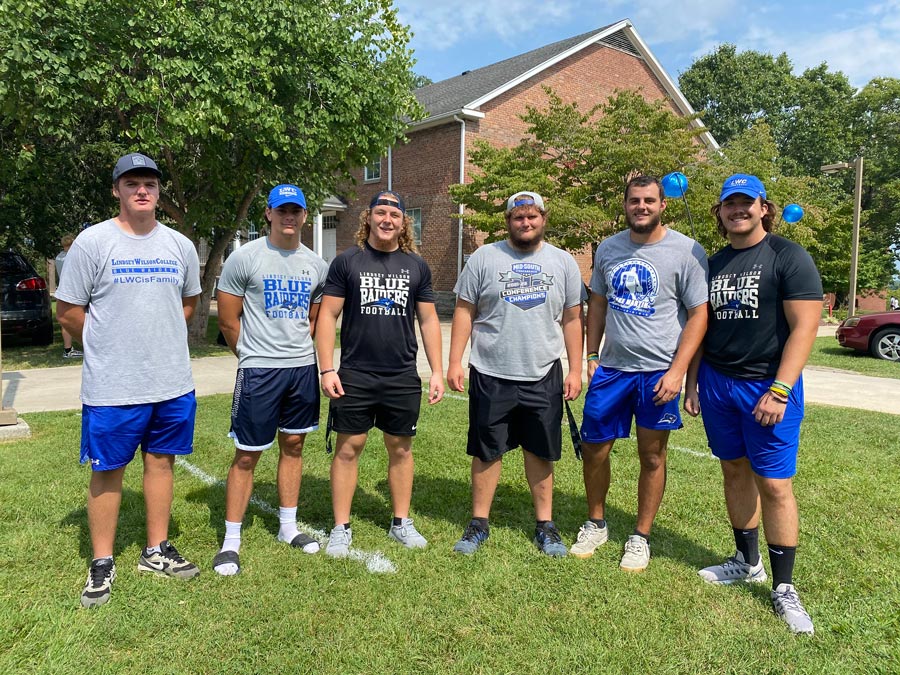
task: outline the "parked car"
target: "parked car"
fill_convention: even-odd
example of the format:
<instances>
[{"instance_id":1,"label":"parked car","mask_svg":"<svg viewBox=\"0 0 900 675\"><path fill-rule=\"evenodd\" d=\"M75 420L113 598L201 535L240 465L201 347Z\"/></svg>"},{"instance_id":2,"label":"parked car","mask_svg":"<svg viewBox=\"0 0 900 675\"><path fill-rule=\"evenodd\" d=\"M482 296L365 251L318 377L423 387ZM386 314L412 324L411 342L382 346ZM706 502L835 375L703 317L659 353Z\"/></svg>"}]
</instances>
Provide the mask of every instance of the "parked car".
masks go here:
<instances>
[{"instance_id":1,"label":"parked car","mask_svg":"<svg viewBox=\"0 0 900 675\"><path fill-rule=\"evenodd\" d=\"M50 297L46 281L20 253L10 250L0 252L0 284L2 284L2 312L0 318L3 340L10 336L30 339L34 345L48 345L52 343L54 330L52 319Z\"/></svg>"},{"instance_id":2,"label":"parked car","mask_svg":"<svg viewBox=\"0 0 900 675\"><path fill-rule=\"evenodd\" d=\"M900 311L893 311L854 316L849 317L840 324L836 333L836 338L841 346L862 351L868 351L872 356L891 361L900 361Z\"/></svg>"}]
</instances>

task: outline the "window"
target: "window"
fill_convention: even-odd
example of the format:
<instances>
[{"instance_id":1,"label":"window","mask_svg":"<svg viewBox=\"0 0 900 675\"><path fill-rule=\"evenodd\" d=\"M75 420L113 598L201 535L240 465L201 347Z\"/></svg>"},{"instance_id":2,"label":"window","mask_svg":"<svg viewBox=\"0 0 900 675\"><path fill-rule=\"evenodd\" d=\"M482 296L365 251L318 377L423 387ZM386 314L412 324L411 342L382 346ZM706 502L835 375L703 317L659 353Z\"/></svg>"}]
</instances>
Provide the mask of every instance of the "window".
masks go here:
<instances>
[{"instance_id":1,"label":"window","mask_svg":"<svg viewBox=\"0 0 900 675\"><path fill-rule=\"evenodd\" d=\"M369 182L381 180L381 158L379 157L364 168L364 181Z\"/></svg>"},{"instance_id":2,"label":"window","mask_svg":"<svg viewBox=\"0 0 900 675\"><path fill-rule=\"evenodd\" d=\"M323 215L323 229L336 229L338 222L337 216L334 214Z\"/></svg>"},{"instance_id":3,"label":"window","mask_svg":"<svg viewBox=\"0 0 900 675\"><path fill-rule=\"evenodd\" d=\"M422 235L421 208L414 208L412 209L407 209L406 212L409 215L413 222L413 227L414 241L417 246L421 245Z\"/></svg>"}]
</instances>

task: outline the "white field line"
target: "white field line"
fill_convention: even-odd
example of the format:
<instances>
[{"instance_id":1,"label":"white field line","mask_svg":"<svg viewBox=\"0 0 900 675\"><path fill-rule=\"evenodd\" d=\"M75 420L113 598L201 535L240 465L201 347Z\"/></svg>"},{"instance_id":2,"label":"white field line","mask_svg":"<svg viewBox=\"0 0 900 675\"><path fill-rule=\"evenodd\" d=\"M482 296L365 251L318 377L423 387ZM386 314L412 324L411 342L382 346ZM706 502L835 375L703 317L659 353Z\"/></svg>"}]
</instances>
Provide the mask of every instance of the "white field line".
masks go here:
<instances>
[{"instance_id":1,"label":"white field line","mask_svg":"<svg viewBox=\"0 0 900 675\"><path fill-rule=\"evenodd\" d=\"M703 452L684 447L668 445L669 449L697 457L707 459L716 459L709 451ZM468 401L468 397L457 394L453 394L445 393L444 398L447 398L464 401ZM427 394L428 392L428 388L423 388L423 392ZM636 441L636 437L630 437L629 440Z\"/></svg>"},{"instance_id":2,"label":"white field line","mask_svg":"<svg viewBox=\"0 0 900 675\"><path fill-rule=\"evenodd\" d=\"M351 547L348 558L365 564L368 571L372 573L393 573L397 571L396 566L379 551L369 552ZM181 457L176 457L176 464L180 466L207 485L224 488L225 482L215 478L196 466ZM297 523L298 529L315 538L323 548L327 543L328 538L325 532L312 527L298 520ZM251 496L250 503L266 513L278 516L278 509L266 502L255 496Z\"/></svg>"}]
</instances>

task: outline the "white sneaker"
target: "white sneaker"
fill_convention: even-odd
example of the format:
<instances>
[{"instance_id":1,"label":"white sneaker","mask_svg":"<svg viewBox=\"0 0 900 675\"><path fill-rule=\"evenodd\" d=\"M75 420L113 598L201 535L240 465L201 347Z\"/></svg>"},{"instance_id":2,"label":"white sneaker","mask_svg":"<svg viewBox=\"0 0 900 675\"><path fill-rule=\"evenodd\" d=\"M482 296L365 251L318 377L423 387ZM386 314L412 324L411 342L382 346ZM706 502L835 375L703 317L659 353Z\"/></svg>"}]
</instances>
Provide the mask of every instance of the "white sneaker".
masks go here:
<instances>
[{"instance_id":1,"label":"white sneaker","mask_svg":"<svg viewBox=\"0 0 900 675\"><path fill-rule=\"evenodd\" d=\"M608 539L608 526L600 527L593 522L588 520L580 527L576 541L570 548L570 553L574 556L580 558L588 558L592 556L596 548L605 543Z\"/></svg>"},{"instance_id":2,"label":"white sneaker","mask_svg":"<svg viewBox=\"0 0 900 675\"><path fill-rule=\"evenodd\" d=\"M634 534L629 536L624 546L624 552L620 564L620 568L625 571L632 572L641 572L645 570L649 564L650 558L650 551L649 542L644 537Z\"/></svg>"},{"instance_id":3,"label":"white sneaker","mask_svg":"<svg viewBox=\"0 0 900 675\"><path fill-rule=\"evenodd\" d=\"M708 583L722 585L745 582L766 582L767 576L761 556L756 565L752 566L745 562L743 555L740 551L736 551L735 555L720 564L707 567L698 571L699 576Z\"/></svg>"},{"instance_id":4,"label":"white sneaker","mask_svg":"<svg viewBox=\"0 0 900 675\"><path fill-rule=\"evenodd\" d=\"M326 555L336 558L342 558L348 556L350 547L352 540L352 530L341 525L338 525L331 530L325 551Z\"/></svg>"},{"instance_id":5,"label":"white sneaker","mask_svg":"<svg viewBox=\"0 0 900 675\"><path fill-rule=\"evenodd\" d=\"M775 614L785 622L794 634L814 634L813 624L809 615L804 608L794 586L790 584L783 583L771 592L771 597Z\"/></svg>"},{"instance_id":6,"label":"white sneaker","mask_svg":"<svg viewBox=\"0 0 900 675\"><path fill-rule=\"evenodd\" d=\"M427 545L427 541L416 529L411 518L403 518L400 525L392 525L389 531L389 536L407 548L425 548Z\"/></svg>"}]
</instances>

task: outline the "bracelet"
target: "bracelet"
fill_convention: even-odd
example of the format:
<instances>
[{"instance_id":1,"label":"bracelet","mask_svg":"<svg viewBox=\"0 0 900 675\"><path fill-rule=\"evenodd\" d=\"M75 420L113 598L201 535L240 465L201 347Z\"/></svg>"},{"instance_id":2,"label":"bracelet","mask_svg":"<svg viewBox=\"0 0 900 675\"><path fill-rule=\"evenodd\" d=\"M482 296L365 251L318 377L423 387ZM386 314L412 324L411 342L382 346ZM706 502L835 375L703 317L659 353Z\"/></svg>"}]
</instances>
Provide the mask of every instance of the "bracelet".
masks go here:
<instances>
[{"instance_id":1,"label":"bracelet","mask_svg":"<svg viewBox=\"0 0 900 675\"><path fill-rule=\"evenodd\" d=\"M326 374L336 372L334 368L330 368L332 369L326 369L319 372L319 375L322 376Z\"/></svg>"},{"instance_id":2,"label":"bracelet","mask_svg":"<svg viewBox=\"0 0 900 675\"><path fill-rule=\"evenodd\" d=\"M790 390L787 390L778 385L772 384L768 389L769 391L784 397L786 398L790 395Z\"/></svg>"},{"instance_id":3,"label":"bracelet","mask_svg":"<svg viewBox=\"0 0 900 675\"><path fill-rule=\"evenodd\" d=\"M599 362L599 355L595 353L593 353L588 355L586 360L589 362L594 361Z\"/></svg>"},{"instance_id":4,"label":"bracelet","mask_svg":"<svg viewBox=\"0 0 900 675\"><path fill-rule=\"evenodd\" d=\"M782 404L787 405L788 401L787 396L773 390L769 388L768 392L773 399Z\"/></svg>"},{"instance_id":5,"label":"bracelet","mask_svg":"<svg viewBox=\"0 0 900 675\"><path fill-rule=\"evenodd\" d=\"M792 391L792 387L783 382L776 380L774 380L772 384L776 386L785 390L789 393Z\"/></svg>"}]
</instances>

